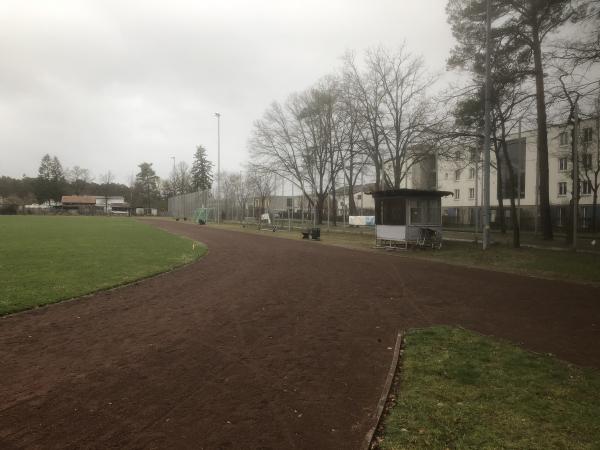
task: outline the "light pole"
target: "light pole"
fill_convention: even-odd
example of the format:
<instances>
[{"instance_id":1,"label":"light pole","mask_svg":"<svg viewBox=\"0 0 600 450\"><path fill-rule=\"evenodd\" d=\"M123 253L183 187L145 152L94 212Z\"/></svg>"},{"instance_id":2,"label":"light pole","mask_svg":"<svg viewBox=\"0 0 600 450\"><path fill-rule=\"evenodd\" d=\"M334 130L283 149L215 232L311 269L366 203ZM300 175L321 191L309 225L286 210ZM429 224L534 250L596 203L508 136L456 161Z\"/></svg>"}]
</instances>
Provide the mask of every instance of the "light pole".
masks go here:
<instances>
[{"instance_id":1,"label":"light pole","mask_svg":"<svg viewBox=\"0 0 600 450\"><path fill-rule=\"evenodd\" d=\"M221 114L218 112L216 112L215 115L217 117L218 131L217 135L218 139L218 149L217 170L217 224L221 223L220 222L220 118Z\"/></svg>"}]
</instances>

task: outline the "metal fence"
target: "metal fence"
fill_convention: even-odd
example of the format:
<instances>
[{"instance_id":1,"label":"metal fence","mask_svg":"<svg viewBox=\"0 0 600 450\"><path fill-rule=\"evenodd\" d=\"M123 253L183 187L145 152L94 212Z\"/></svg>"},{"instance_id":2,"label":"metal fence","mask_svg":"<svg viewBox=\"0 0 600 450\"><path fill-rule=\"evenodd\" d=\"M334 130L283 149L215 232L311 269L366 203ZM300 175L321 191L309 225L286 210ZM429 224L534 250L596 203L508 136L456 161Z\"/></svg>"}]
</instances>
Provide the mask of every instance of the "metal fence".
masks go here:
<instances>
[{"instance_id":1,"label":"metal fence","mask_svg":"<svg viewBox=\"0 0 600 450\"><path fill-rule=\"evenodd\" d=\"M246 222L250 220L259 221L261 214L268 213L272 222L280 226L307 226L315 221L315 212L301 196L292 197L286 196L271 196L265 200L262 206L259 198L250 197L244 205L232 198L222 197L219 204L212 191L199 191L175 196L168 199L168 216L179 218L193 219L200 208L209 209L208 222L216 222L217 214L219 208L222 222L231 221ZM340 226L348 223L348 217L349 213L346 208L343 215L341 210L330 205L325 205L323 213L323 222L329 224L334 222L334 216ZM364 215L373 215L373 211L365 208ZM331 211L327 207L332 206Z\"/></svg>"},{"instance_id":2,"label":"metal fence","mask_svg":"<svg viewBox=\"0 0 600 450\"><path fill-rule=\"evenodd\" d=\"M174 217L187 218L191 218L199 208L214 208L216 212L216 200L210 191L198 191L168 198L168 215Z\"/></svg>"}]
</instances>

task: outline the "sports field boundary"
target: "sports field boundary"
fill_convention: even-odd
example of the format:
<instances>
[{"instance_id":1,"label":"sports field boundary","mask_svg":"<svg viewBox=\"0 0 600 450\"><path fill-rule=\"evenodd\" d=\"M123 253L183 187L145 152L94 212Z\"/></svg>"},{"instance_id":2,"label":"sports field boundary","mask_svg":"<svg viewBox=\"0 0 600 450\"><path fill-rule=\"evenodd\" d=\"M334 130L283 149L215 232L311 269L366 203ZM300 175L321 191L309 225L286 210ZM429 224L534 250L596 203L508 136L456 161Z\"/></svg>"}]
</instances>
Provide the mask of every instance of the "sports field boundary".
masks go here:
<instances>
[{"instance_id":1,"label":"sports field boundary","mask_svg":"<svg viewBox=\"0 0 600 450\"><path fill-rule=\"evenodd\" d=\"M376 431L379 429L386 407L389 407L390 393L393 383L398 371L401 349L403 340L402 333L398 332L395 343L392 360L381 395L378 402L376 412L373 418L373 426L368 431L365 437L361 450L368 450L373 448L373 441Z\"/></svg>"}]
</instances>

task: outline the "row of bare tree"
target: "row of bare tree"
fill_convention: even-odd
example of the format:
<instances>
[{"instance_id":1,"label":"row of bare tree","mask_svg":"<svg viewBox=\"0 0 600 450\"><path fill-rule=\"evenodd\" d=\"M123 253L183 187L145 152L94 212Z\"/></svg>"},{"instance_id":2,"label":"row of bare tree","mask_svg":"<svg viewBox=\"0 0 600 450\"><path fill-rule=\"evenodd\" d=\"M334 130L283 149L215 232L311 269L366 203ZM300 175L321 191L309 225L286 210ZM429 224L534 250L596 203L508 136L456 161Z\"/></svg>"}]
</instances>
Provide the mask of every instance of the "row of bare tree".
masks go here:
<instances>
[{"instance_id":1,"label":"row of bare tree","mask_svg":"<svg viewBox=\"0 0 600 450\"><path fill-rule=\"evenodd\" d=\"M485 65L485 21L487 0L448 0L447 9L448 19L457 42L448 59L448 68L466 72L469 80L460 87L453 86L433 99L431 90L437 78L426 69L422 58L412 55L404 45L394 52L384 48L369 49L360 61L351 53L345 55L341 69L317 82L313 87L292 95L284 103L274 102L255 123L249 145L252 164L264 172L276 174L293 183L314 207L320 224L325 201L330 194L335 202L336 190L343 184L347 186L351 214L356 213L352 193L360 172L369 171L379 188L399 188L414 165L433 155L466 164L478 162L483 140L483 101ZM498 179L498 199L503 220L503 199L508 198L515 209L517 178L521 176L509 157L509 135L514 135L518 123L531 124L537 131L538 193L542 232L545 239L553 239L549 192L548 114L571 130L575 103L579 104L582 117L597 115L592 106L598 92L600 2L596 0L490 0L492 25L491 45L492 147ZM516 214L512 214L515 247L519 245L519 225ZM588 165L586 173L590 175L596 200L599 181ZM600 163L597 156L594 160L600 171Z\"/></svg>"},{"instance_id":2,"label":"row of bare tree","mask_svg":"<svg viewBox=\"0 0 600 450\"><path fill-rule=\"evenodd\" d=\"M249 145L252 164L263 171L273 173L293 183L315 210L317 223L322 223L324 206L330 194L335 205L337 190L343 185L347 186L350 214L357 214L353 194L359 175L369 167L374 176L376 185L382 188L399 188L412 166L431 154L433 140L437 138L431 131L439 121L427 91L437 79L426 70L422 58L414 56L402 45L397 51L390 51L382 47L365 52L363 64L358 64L352 53L345 54L343 68L336 74L325 77L305 91L292 95L282 104L274 101L261 118L255 122Z\"/></svg>"}]
</instances>

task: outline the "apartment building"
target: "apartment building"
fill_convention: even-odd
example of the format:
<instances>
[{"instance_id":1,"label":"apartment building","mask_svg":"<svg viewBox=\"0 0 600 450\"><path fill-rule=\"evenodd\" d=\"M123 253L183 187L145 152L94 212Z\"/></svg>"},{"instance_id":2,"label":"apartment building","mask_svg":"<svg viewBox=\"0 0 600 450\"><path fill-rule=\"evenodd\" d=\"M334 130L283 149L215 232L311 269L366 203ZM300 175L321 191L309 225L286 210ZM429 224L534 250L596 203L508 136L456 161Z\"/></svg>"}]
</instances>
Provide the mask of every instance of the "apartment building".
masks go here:
<instances>
[{"instance_id":1,"label":"apartment building","mask_svg":"<svg viewBox=\"0 0 600 450\"><path fill-rule=\"evenodd\" d=\"M431 161L413 167L409 183L410 187L423 188L434 188L452 192L454 196L442 198L442 210L445 224L474 225L477 213L481 214L482 194L482 170L481 155L463 153L459 151L454 155L437 161L433 169ZM553 222L557 228L565 225L572 194L572 187L571 126L563 125L553 125L548 127L549 163L549 190ZM520 173L520 204L521 224L524 229L534 229L538 208L537 130L522 131L520 137L516 134L509 136L508 152L515 174ZM593 194L595 183L594 173L599 167L598 155L600 151L598 136L598 119L591 119L580 122L580 137L582 144L579 150L580 191L579 214L581 227L585 229L591 223ZM494 153L491 152L492 166L490 178L491 204L491 222L496 225L499 221L498 212L498 185L501 184L505 209L504 213L508 223L510 218L510 187L507 164L502 164L499 178ZM596 215L600 223L600 209L596 208Z\"/></svg>"}]
</instances>

